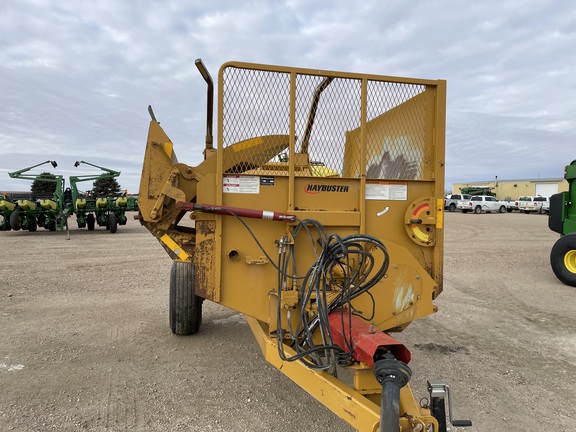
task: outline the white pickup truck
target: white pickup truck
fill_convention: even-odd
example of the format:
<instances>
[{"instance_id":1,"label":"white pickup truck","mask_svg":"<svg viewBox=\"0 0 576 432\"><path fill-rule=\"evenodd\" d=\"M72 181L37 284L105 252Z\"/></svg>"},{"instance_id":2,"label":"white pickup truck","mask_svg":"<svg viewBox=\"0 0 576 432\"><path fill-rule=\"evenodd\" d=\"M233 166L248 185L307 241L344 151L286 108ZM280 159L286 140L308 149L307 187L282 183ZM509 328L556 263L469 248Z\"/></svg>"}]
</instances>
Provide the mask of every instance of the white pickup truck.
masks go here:
<instances>
[{"instance_id":1,"label":"white pickup truck","mask_svg":"<svg viewBox=\"0 0 576 432\"><path fill-rule=\"evenodd\" d=\"M454 212L457 208L459 201L468 201L471 197L471 195L465 194L453 194L451 195L447 195L444 200L444 209L449 211L450 212Z\"/></svg>"},{"instance_id":2,"label":"white pickup truck","mask_svg":"<svg viewBox=\"0 0 576 432\"><path fill-rule=\"evenodd\" d=\"M513 200L509 197L507 197L502 201L505 203L507 212L510 213L514 211L518 211L518 204L519 206L518 200Z\"/></svg>"},{"instance_id":3,"label":"white pickup truck","mask_svg":"<svg viewBox=\"0 0 576 432\"><path fill-rule=\"evenodd\" d=\"M539 196L536 197L534 197L534 202L538 203L540 206L539 211L538 209L539 213L544 213L548 214L549 212L550 204L549 197Z\"/></svg>"},{"instance_id":4,"label":"white pickup truck","mask_svg":"<svg viewBox=\"0 0 576 432\"><path fill-rule=\"evenodd\" d=\"M506 203L497 199L496 197L483 195L477 195L471 197L469 201L465 202L459 203L458 208L464 213L472 211L477 214L484 212L489 213L494 212L505 213L507 209Z\"/></svg>"},{"instance_id":5,"label":"white pickup truck","mask_svg":"<svg viewBox=\"0 0 576 432\"><path fill-rule=\"evenodd\" d=\"M542 213L546 212L549 208L549 201L548 197L538 196L534 197L530 196L522 196L518 198L519 206L519 210L527 214L534 212Z\"/></svg>"}]
</instances>

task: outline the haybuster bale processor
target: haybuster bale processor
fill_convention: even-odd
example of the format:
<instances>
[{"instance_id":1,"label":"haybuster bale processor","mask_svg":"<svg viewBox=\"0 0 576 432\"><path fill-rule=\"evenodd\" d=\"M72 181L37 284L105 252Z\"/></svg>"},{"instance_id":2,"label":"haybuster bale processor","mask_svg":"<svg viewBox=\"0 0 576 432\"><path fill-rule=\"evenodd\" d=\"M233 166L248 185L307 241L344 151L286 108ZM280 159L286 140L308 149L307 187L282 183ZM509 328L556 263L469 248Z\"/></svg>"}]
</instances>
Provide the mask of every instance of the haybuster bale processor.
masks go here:
<instances>
[{"instance_id":1,"label":"haybuster bale processor","mask_svg":"<svg viewBox=\"0 0 576 432\"><path fill-rule=\"evenodd\" d=\"M27 230L32 232L36 230L38 226L43 227L51 231L58 229L63 229L67 217L64 204L63 197L65 181L62 175L54 175L51 177L43 177L40 173L39 175L27 173L32 169L48 163L57 168L57 162L49 160L8 174L12 178L16 178L46 182L56 183L55 189L52 196L40 197L34 197L38 200L18 199L14 208L10 211L9 218L10 228L14 230ZM6 222L6 214L4 217Z\"/></svg>"},{"instance_id":2,"label":"haybuster bale processor","mask_svg":"<svg viewBox=\"0 0 576 432\"><path fill-rule=\"evenodd\" d=\"M212 131L213 81L200 60L195 63L208 85L206 149L203 162L194 167L178 162L170 140L152 112L139 194L140 221L156 236L173 261L170 279L169 321L172 332L184 336L200 331L203 300L210 300L244 314L267 360L345 421L360 431L447 431L448 420L459 427L472 424L469 420L452 421L447 384L429 381L429 400L418 404L410 388L410 351L390 334L404 330L412 321L438 311L433 302L443 289L443 210L446 83L441 80L424 80L231 62L223 65L218 74L218 140L214 147Z\"/></svg>"}]
</instances>

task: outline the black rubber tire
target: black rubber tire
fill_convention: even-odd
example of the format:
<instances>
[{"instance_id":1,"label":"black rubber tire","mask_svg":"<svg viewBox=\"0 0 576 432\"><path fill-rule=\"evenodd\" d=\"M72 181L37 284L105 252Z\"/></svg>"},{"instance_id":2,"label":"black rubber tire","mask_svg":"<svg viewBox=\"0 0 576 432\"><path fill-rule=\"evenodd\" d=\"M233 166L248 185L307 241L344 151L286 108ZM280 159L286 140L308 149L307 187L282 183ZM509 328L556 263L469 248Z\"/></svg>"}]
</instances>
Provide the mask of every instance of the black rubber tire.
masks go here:
<instances>
[{"instance_id":1,"label":"black rubber tire","mask_svg":"<svg viewBox=\"0 0 576 432\"><path fill-rule=\"evenodd\" d=\"M512 213L513 209L512 208L508 208L507 211L508 213Z\"/></svg>"},{"instance_id":2,"label":"black rubber tire","mask_svg":"<svg viewBox=\"0 0 576 432\"><path fill-rule=\"evenodd\" d=\"M9 231L11 230L10 221L9 223L9 218L5 217L4 218L2 227L2 231Z\"/></svg>"},{"instance_id":3,"label":"black rubber tire","mask_svg":"<svg viewBox=\"0 0 576 432\"><path fill-rule=\"evenodd\" d=\"M89 231L93 231L95 228L95 219L93 215L91 214L89 214L86 218L86 222L87 228Z\"/></svg>"},{"instance_id":4,"label":"black rubber tire","mask_svg":"<svg viewBox=\"0 0 576 432\"><path fill-rule=\"evenodd\" d=\"M469 210L462 210L462 213L466 214L466 212L467 214Z\"/></svg>"},{"instance_id":5,"label":"black rubber tire","mask_svg":"<svg viewBox=\"0 0 576 432\"><path fill-rule=\"evenodd\" d=\"M450 211L448 212L455 212L456 208L456 205L453 203L452 202L449 206L448 210Z\"/></svg>"},{"instance_id":6,"label":"black rubber tire","mask_svg":"<svg viewBox=\"0 0 576 432\"><path fill-rule=\"evenodd\" d=\"M37 226L40 227L44 227L44 224L46 220L46 215L42 214L39 214L37 218Z\"/></svg>"},{"instance_id":7,"label":"black rubber tire","mask_svg":"<svg viewBox=\"0 0 576 432\"><path fill-rule=\"evenodd\" d=\"M48 230L52 232L56 231L56 221L55 219L51 219L47 226Z\"/></svg>"},{"instance_id":8,"label":"black rubber tire","mask_svg":"<svg viewBox=\"0 0 576 432\"><path fill-rule=\"evenodd\" d=\"M499 209L499 213L505 213L507 209L506 208L505 206L501 206Z\"/></svg>"},{"instance_id":9,"label":"black rubber tire","mask_svg":"<svg viewBox=\"0 0 576 432\"><path fill-rule=\"evenodd\" d=\"M116 233L118 228L117 219L115 213L109 213L109 215L108 228L111 233Z\"/></svg>"},{"instance_id":10,"label":"black rubber tire","mask_svg":"<svg viewBox=\"0 0 576 432\"><path fill-rule=\"evenodd\" d=\"M572 233L561 237L554 245L551 250L550 259L551 266L554 273L559 280L565 284L571 286L576 287L576 233Z\"/></svg>"},{"instance_id":11,"label":"black rubber tire","mask_svg":"<svg viewBox=\"0 0 576 432\"><path fill-rule=\"evenodd\" d=\"M17 231L21 229L20 220L20 215L18 210L14 210L10 215L9 220L10 225L12 229L12 230Z\"/></svg>"},{"instance_id":12,"label":"black rubber tire","mask_svg":"<svg viewBox=\"0 0 576 432\"><path fill-rule=\"evenodd\" d=\"M36 232L37 228L37 223L35 218L30 218L27 225L27 228L29 232Z\"/></svg>"},{"instance_id":13,"label":"black rubber tire","mask_svg":"<svg viewBox=\"0 0 576 432\"><path fill-rule=\"evenodd\" d=\"M185 262L173 262L170 274L169 315L169 322L172 333L178 335L191 335L197 333L200 328L202 320L202 305L203 299L195 294L195 269L193 264Z\"/></svg>"},{"instance_id":14,"label":"black rubber tire","mask_svg":"<svg viewBox=\"0 0 576 432\"><path fill-rule=\"evenodd\" d=\"M482 210L481 211L481 206L476 206L474 210L475 215L476 214L480 214Z\"/></svg>"},{"instance_id":15,"label":"black rubber tire","mask_svg":"<svg viewBox=\"0 0 576 432\"><path fill-rule=\"evenodd\" d=\"M525 214L529 214L532 212L530 211L524 211Z\"/></svg>"}]
</instances>

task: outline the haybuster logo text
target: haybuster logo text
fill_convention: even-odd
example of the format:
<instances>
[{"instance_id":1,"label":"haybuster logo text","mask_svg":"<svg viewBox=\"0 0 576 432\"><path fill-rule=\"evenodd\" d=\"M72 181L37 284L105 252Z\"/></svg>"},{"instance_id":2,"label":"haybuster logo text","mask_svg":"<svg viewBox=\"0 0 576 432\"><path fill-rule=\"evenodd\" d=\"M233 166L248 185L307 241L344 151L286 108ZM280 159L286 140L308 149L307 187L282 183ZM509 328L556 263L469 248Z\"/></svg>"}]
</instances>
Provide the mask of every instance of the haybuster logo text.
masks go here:
<instances>
[{"instance_id":1,"label":"haybuster logo text","mask_svg":"<svg viewBox=\"0 0 576 432\"><path fill-rule=\"evenodd\" d=\"M348 192L350 186L334 185L311 184L307 184L304 189L306 193L311 194L317 194L323 192Z\"/></svg>"}]
</instances>

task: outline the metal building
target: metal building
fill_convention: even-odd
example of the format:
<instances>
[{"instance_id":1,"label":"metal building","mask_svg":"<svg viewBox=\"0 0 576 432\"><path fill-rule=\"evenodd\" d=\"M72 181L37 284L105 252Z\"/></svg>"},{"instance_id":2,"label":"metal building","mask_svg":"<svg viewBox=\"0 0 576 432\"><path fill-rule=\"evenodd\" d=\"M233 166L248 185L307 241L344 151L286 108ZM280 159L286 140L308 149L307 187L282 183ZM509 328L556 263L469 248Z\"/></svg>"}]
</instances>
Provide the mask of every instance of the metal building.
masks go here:
<instances>
[{"instance_id":1,"label":"metal building","mask_svg":"<svg viewBox=\"0 0 576 432\"><path fill-rule=\"evenodd\" d=\"M517 199L521 196L550 196L556 193L568 190L568 183L562 178L517 179L505 180L500 180L496 178L494 180L462 183L453 183L452 188L452 193L456 194L461 192L462 188L475 187L489 188L490 191L495 194L498 199L505 200L509 199L513 200Z\"/></svg>"}]
</instances>

